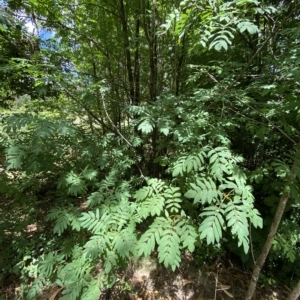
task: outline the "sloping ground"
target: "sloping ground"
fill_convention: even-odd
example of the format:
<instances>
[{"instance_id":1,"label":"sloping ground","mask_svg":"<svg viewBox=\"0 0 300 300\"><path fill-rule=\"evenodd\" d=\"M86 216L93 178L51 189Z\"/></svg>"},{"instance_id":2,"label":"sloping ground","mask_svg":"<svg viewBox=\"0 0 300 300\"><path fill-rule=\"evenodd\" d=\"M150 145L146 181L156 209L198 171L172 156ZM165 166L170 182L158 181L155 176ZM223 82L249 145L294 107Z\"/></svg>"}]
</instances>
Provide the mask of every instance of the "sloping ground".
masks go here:
<instances>
[{"instance_id":1,"label":"sloping ground","mask_svg":"<svg viewBox=\"0 0 300 300\"><path fill-rule=\"evenodd\" d=\"M229 261L224 262L220 261L216 261L214 265L208 266L197 267L193 258L190 254L186 254L179 269L175 272L158 265L155 259L147 260L138 263L127 276L127 280L133 288L133 292L126 298L120 293L111 294L111 299L121 299L148 300L156 299L179 300L200 300L235 299L240 300L244 299L245 292L248 286L250 275L235 266ZM266 291L261 287L259 287L256 294L256 300L282 300L286 298L289 291L280 288ZM119 290L116 286L115 291Z\"/></svg>"},{"instance_id":2,"label":"sloping ground","mask_svg":"<svg viewBox=\"0 0 300 300\"><path fill-rule=\"evenodd\" d=\"M130 266L126 272L120 274L117 282L112 289L104 291L99 300L205 300L224 300L231 299L242 300L248 285L250 274L241 270L229 261L216 261L214 265L208 266L197 267L191 254L186 254L180 268L174 272L159 265L154 258L131 262ZM267 291L261 286L257 289L255 300L282 300L286 299L289 292L287 288L271 288ZM15 300L21 300L19 287L17 278L12 277L2 284L1 289L0 299ZM44 291L38 300L59 300L62 288L54 285L49 289Z\"/></svg>"}]
</instances>

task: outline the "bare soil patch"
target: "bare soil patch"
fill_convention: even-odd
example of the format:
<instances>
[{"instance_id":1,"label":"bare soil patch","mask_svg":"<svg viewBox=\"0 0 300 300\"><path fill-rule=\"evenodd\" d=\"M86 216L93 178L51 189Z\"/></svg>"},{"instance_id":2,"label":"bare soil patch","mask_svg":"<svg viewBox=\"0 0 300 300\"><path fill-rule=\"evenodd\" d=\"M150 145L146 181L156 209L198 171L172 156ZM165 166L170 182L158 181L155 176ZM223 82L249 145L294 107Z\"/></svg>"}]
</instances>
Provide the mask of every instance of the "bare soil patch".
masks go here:
<instances>
[{"instance_id":1,"label":"bare soil patch","mask_svg":"<svg viewBox=\"0 0 300 300\"><path fill-rule=\"evenodd\" d=\"M212 266L204 265L199 267L190 253L186 253L179 268L175 272L160 265L155 258L145 258L138 261L132 261L126 271L119 274L117 282L112 289L105 290L98 300L206 300L226 300L233 299L240 300L244 299L245 292L251 275L237 266L230 261L216 261ZM286 299L289 292L288 287L271 287L267 290L262 286L258 286L254 300L282 300ZM4 299L21 300L18 278L10 277L1 286L0 300ZM60 299L62 287L54 285L44 291L37 300L56 300Z\"/></svg>"}]
</instances>

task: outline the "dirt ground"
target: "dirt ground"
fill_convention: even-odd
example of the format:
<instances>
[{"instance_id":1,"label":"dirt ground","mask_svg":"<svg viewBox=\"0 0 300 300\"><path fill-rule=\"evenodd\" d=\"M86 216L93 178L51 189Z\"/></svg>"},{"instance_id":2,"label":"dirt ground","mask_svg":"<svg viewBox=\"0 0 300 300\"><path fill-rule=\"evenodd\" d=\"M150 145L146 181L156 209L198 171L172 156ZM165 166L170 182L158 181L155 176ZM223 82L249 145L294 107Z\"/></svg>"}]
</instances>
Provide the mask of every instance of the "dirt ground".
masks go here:
<instances>
[{"instance_id":1,"label":"dirt ground","mask_svg":"<svg viewBox=\"0 0 300 300\"><path fill-rule=\"evenodd\" d=\"M186 254L183 258L180 268L174 272L159 265L155 259L150 259L141 261L132 266L131 269L125 277L133 288L132 292L127 299L142 300L158 299L177 300L219 300L235 299L240 300L244 299L250 277L250 274L238 268L231 261L217 261L214 265L208 266L197 266L191 254ZM271 289L267 291L259 285L255 296L255 300L281 300L286 299L289 292L287 288ZM116 292L110 299L124 299Z\"/></svg>"},{"instance_id":2,"label":"dirt ground","mask_svg":"<svg viewBox=\"0 0 300 300\"><path fill-rule=\"evenodd\" d=\"M197 266L191 254L187 253L183 258L180 268L174 272L165 268L157 263L156 259L152 258L145 259L138 261L132 261L126 271L120 274L116 283L112 289L104 291L98 300L159 300L163 299L170 300L222 300L233 299L240 300L244 299L245 292L247 288L250 274L240 269L230 261L217 261L214 265L208 266ZM286 299L289 292L288 287L272 288L265 290L263 286L258 286L254 300L282 300ZM6 282L6 286L2 285L2 299L0 295L0 300L21 300L17 279L12 279ZM60 294L63 288L54 285L45 291L40 296L37 300L56 300L60 299Z\"/></svg>"}]
</instances>

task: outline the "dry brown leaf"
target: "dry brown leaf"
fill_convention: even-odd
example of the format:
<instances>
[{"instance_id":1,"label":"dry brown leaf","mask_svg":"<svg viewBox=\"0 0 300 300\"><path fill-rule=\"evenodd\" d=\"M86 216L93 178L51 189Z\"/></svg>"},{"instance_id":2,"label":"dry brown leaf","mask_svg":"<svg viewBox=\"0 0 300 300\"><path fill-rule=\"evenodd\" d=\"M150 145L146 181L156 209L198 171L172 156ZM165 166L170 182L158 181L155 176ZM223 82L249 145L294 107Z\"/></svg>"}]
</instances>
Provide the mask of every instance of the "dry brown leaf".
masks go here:
<instances>
[{"instance_id":1,"label":"dry brown leaf","mask_svg":"<svg viewBox=\"0 0 300 300\"><path fill-rule=\"evenodd\" d=\"M226 285L218 284L218 288L222 290L227 290L231 288L231 286L230 285Z\"/></svg>"},{"instance_id":2,"label":"dry brown leaf","mask_svg":"<svg viewBox=\"0 0 300 300\"><path fill-rule=\"evenodd\" d=\"M59 288L53 293L49 299L50 300L55 300L55 298L58 294L60 291L64 289L64 287L60 287L62 288Z\"/></svg>"},{"instance_id":3,"label":"dry brown leaf","mask_svg":"<svg viewBox=\"0 0 300 300\"><path fill-rule=\"evenodd\" d=\"M189 284L195 284L195 282L190 280L184 280L182 285L183 287Z\"/></svg>"},{"instance_id":4,"label":"dry brown leaf","mask_svg":"<svg viewBox=\"0 0 300 300\"><path fill-rule=\"evenodd\" d=\"M231 298L233 298L233 295L229 292L226 290L222 290L226 295L227 293L227 297L228 296Z\"/></svg>"}]
</instances>

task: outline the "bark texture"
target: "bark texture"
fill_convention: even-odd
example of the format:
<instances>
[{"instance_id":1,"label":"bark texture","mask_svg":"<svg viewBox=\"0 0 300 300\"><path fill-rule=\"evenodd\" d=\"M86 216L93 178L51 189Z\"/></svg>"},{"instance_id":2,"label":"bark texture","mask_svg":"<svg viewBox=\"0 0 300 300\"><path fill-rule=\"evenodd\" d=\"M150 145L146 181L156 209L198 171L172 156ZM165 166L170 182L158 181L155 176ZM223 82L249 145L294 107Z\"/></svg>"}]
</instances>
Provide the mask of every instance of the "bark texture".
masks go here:
<instances>
[{"instance_id":1,"label":"bark texture","mask_svg":"<svg viewBox=\"0 0 300 300\"><path fill-rule=\"evenodd\" d=\"M300 296L300 279L297 284L293 290L288 297L287 300L297 300Z\"/></svg>"}]
</instances>

